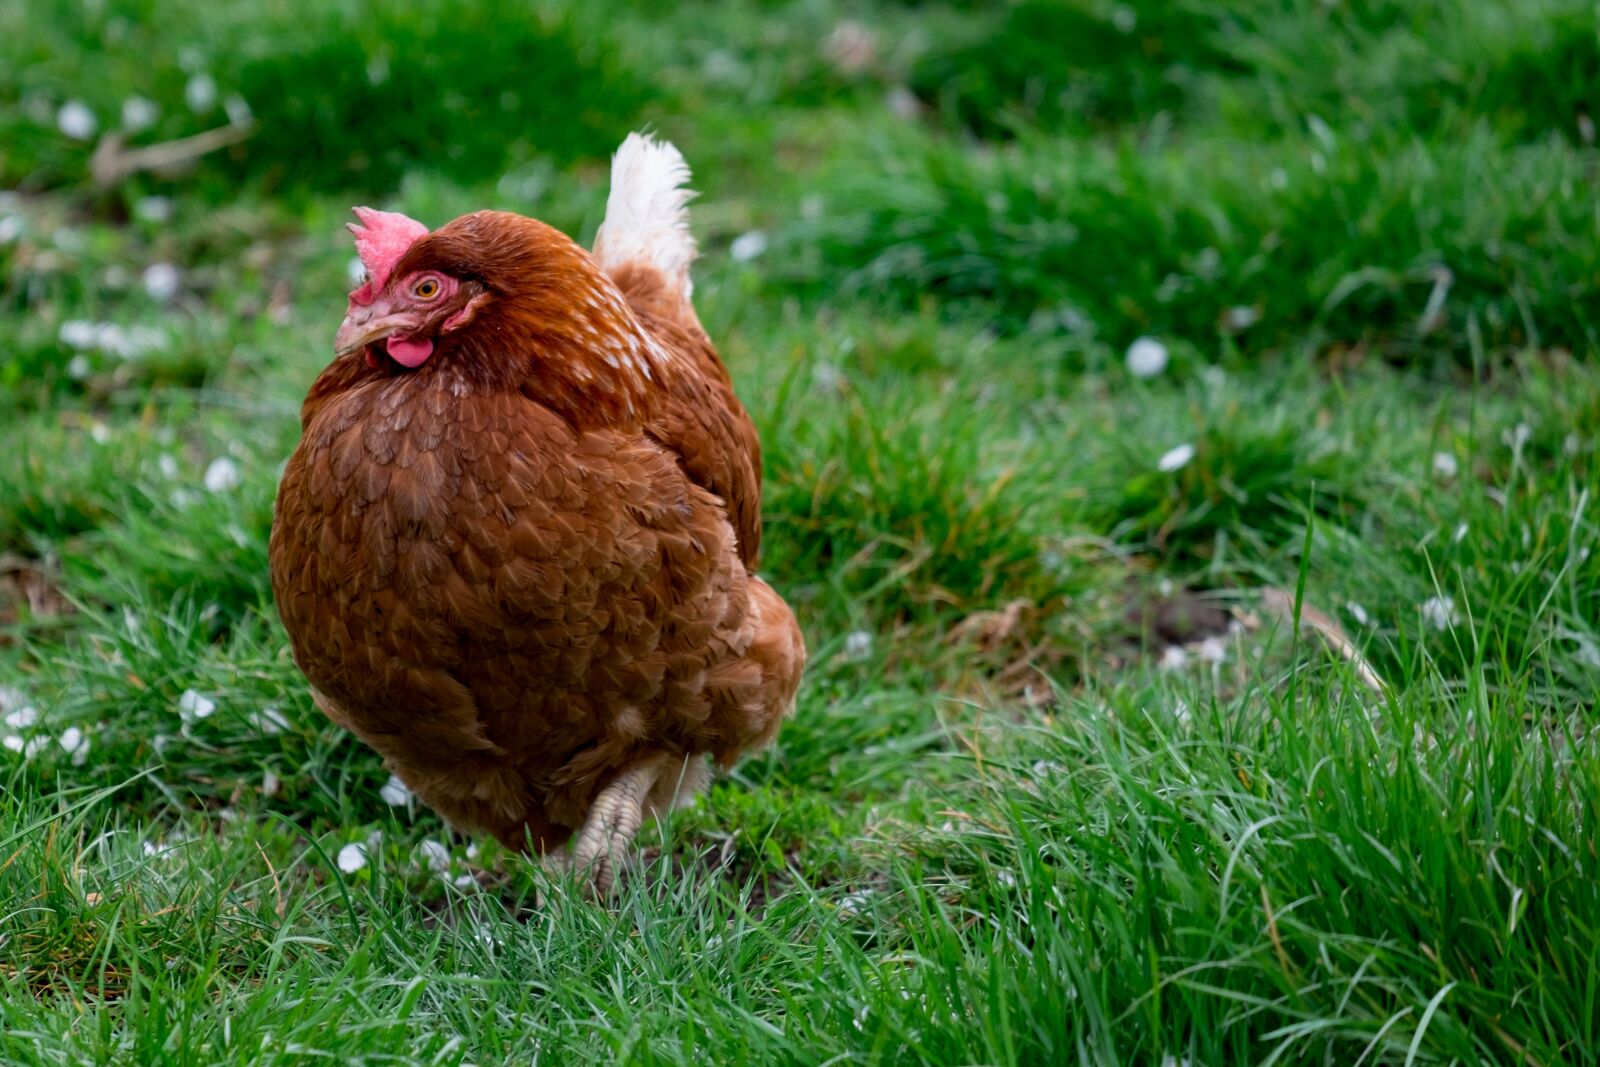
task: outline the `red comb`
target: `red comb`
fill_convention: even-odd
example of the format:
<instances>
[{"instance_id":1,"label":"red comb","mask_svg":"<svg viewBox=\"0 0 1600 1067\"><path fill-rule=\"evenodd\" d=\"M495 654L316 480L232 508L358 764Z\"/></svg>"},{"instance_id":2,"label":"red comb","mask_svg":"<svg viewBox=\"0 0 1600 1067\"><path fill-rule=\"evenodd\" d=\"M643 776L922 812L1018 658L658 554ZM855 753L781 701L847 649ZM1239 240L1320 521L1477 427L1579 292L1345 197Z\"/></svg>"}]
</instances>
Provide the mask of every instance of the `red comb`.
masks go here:
<instances>
[{"instance_id":1,"label":"red comb","mask_svg":"<svg viewBox=\"0 0 1600 1067\"><path fill-rule=\"evenodd\" d=\"M354 303L369 304L386 284L394 268L413 243L430 233L425 225L400 213L379 211L366 207L354 207L353 211L360 222L346 225L354 236L358 254L369 276L368 282L350 296Z\"/></svg>"}]
</instances>

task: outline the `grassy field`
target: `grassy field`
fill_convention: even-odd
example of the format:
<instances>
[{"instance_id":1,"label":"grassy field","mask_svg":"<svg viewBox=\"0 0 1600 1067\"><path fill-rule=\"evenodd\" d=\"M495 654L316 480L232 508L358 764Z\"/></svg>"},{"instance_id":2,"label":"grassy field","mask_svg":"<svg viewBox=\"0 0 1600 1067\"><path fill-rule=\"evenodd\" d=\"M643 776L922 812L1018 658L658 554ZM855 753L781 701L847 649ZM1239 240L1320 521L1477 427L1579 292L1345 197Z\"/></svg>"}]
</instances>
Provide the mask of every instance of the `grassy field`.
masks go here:
<instances>
[{"instance_id":1,"label":"grassy field","mask_svg":"<svg viewBox=\"0 0 1600 1067\"><path fill-rule=\"evenodd\" d=\"M1590 1063L1600 1060L1600 518L1600 14L1589 0L1260 0L550 4L39 0L0 7L0 501L0 1061L8 1064L1037 1063ZM403 210L433 225L484 205L524 211L588 239L601 217L609 149L645 123L679 144L696 170L697 302L767 443L767 574L798 610L813 654L798 712L776 743L658 830L612 909L588 905L520 858L453 833L390 787L376 758L312 708L270 603L265 553L277 476L296 439L298 400L330 355L353 250L340 226L353 202ZM171 172L112 167L135 148L219 130L225 145Z\"/></svg>"}]
</instances>

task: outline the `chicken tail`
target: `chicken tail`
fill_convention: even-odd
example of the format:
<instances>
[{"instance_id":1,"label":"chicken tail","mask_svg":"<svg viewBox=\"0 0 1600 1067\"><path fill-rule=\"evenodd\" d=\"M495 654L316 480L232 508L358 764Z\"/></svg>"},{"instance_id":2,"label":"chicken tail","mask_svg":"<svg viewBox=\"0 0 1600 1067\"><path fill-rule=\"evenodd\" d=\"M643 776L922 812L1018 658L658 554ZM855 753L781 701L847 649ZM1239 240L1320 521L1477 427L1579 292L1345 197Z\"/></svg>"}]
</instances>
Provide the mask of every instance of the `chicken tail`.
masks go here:
<instances>
[{"instance_id":1,"label":"chicken tail","mask_svg":"<svg viewBox=\"0 0 1600 1067\"><path fill-rule=\"evenodd\" d=\"M684 186L690 177L690 169L678 149L671 144L637 132L629 134L612 159L612 182L604 219L595 238L594 257L601 268L615 278L629 268L652 267L686 304L693 290L688 271L698 249L689 228L687 205L694 193Z\"/></svg>"}]
</instances>

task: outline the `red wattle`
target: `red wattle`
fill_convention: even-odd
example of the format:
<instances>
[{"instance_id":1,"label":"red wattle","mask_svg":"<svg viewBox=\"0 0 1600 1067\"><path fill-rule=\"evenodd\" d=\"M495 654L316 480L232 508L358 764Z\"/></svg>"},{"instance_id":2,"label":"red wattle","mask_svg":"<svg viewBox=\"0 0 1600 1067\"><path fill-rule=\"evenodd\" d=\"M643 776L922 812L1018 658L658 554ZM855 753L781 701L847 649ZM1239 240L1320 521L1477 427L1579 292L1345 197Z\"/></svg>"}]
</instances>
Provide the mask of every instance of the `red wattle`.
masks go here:
<instances>
[{"instance_id":1,"label":"red wattle","mask_svg":"<svg viewBox=\"0 0 1600 1067\"><path fill-rule=\"evenodd\" d=\"M433 349L432 340L406 338L398 336L390 336L385 343L388 354L404 367L416 368L429 358Z\"/></svg>"}]
</instances>

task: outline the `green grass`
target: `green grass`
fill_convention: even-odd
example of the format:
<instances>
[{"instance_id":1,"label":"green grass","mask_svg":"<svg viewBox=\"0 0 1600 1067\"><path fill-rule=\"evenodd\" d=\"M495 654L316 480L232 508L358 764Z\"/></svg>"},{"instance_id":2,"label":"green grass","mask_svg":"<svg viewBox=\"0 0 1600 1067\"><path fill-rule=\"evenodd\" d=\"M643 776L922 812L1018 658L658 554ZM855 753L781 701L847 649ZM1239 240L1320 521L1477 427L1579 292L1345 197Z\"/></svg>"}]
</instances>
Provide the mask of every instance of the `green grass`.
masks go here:
<instances>
[{"instance_id":1,"label":"green grass","mask_svg":"<svg viewBox=\"0 0 1600 1067\"><path fill-rule=\"evenodd\" d=\"M0 463L0 1063L473 1063L1585 1063L1600 1058L1600 746L1600 375L1593 293L1600 284L1600 156L1593 145L1600 16L1584 2L1097 3L472 4L108 3L0 7ZM288 655L265 578L272 495L347 289L349 203L404 209L433 224L480 206L520 209L589 238L603 211L606 153L641 122L678 142L696 169L697 301L766 442L766 574L797 608L813 654L797 714L777 740L643 842L616 906L600 909L499 847L454 836L426 809L385 803L379 761L316 713ZM183 170L96 187L87 162L132 95L158 105L137 146L202 132L248 105L253 134ZM1383 690L1274 604L1337 623ZM1123 353L1142 336L1170 352L1162 373L1135 377ZM64 137L57 119L75 100L99 120L95 139ZM730 253L753 230L769 239L754 259ZM197 74L216 83L210 106L190 106ZM363 845L367 865L345 873L337 855Z\"/></svg>"}]
</instances>

